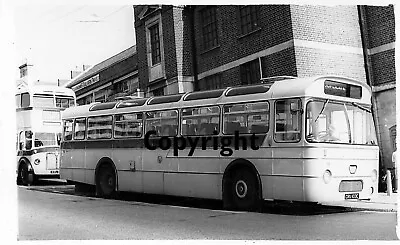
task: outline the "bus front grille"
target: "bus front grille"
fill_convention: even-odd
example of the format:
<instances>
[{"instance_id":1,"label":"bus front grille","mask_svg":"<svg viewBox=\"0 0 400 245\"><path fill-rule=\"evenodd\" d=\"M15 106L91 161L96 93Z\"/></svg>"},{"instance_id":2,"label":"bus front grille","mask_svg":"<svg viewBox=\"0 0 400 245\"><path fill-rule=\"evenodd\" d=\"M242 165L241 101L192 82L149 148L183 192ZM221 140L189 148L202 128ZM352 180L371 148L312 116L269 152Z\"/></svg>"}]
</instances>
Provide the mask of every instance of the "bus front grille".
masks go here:
<instances>
[{"instance_id":1,"label":"bus front grille","mask_svg":"<svg viewBox=\"0 0 400 245\"><path fill-rule=\"evenodd\" d=\"M58 159L56 154L52 153L47 153L46 158L47 165L47 169L50 170L58 169Z\"/></svg>"},{"instance_id":2,"label":"bus front grille","mask_svg":"<svg viewBox=\"0 0 400 245\"><path fill-rule=\"evenodd\" d=\"M339 192L357 192L362 191L363 187L363 183L362 180L344 180L340 182L339 188Z\"/></svg>"}]
</instances>

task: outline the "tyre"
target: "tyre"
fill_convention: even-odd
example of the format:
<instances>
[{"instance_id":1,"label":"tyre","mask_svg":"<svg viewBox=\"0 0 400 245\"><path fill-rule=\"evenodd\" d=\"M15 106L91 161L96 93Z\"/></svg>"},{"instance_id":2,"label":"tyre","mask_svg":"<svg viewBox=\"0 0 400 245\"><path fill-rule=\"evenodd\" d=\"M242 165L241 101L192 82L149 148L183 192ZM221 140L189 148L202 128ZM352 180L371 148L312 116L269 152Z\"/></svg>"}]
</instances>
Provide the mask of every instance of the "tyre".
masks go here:
<instances>
[{"instance_id":1,"label":"tyre","mask_svg":"<svg viewBox=\"0 0 400 245\"><path fill-rule=\"evenodd\" d=\"M229 197L232 209L240 210L253 211L259 208L260 202L259 192L259 188L257 178L255 174L247 169L238 169L233 173L229 188Z\"/></svg>"},{"instance_id":2,"label":"tyre","mask_svg":"<svg viewBox=\"0 0 400 245\"><path fill-rule=\"evenodd\" d=\"M23 185L28 186L33 184L35 179L35 176L33 172L29 172L28 165L25 163L21 163L18 172L17 182L19 185Z\"/></svg>"},{"instance_id":3,"label":"tyre","mask_svg":"<svg viewBox=\"0 0 400 245\"><path fill-rule=\"evenodd\" d=\"M110 166L112 165L106 164L108 165L103 165L99 168L97 176L96 188L96 192L98 196L106 198L115 198L116 194L116 175L114 169Z\"/></svg>"}]
</instances>

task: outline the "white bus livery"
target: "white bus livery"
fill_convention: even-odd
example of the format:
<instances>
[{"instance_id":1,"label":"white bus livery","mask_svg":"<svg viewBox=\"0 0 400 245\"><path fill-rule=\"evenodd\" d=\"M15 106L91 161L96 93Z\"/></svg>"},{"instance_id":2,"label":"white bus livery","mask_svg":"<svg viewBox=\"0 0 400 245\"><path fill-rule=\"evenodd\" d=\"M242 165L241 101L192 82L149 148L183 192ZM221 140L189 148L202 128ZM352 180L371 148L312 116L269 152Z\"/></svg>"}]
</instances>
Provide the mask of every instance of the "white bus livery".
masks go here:
<instances>
[{"instance_id":1,"label":"white bus livery","mask_svg":"<svg viewBox=\"0 0 400 245\"><path fill-rule=\"evenodd\" d=\"M68 107L75 106L76 101L75 94L71 89L56 86L44 85L37 85L29 86L22 83L17 89L15 97L16 99L17 145L17 183L25 185L33 184L35 180L41 177L50 177L55 178L59 177L59 146L62 131L61 112Z\"/></svg>"},{"instance_id":2,"label":"white bus livery","mask_svg":"<svg viewBox=\"0 0 400 245\"><path fill-rule=\"evenodd\" d=\"M92 104L67 109L63 115L63 137L61 145L61 177L77 184L87 184L96 186L96 193L101 196L112 197L119 191L125 191L223 200L224 206L229 209L252 210L258 207L261 200L283 200L321 203L349 199L367 199L377 193L378 149L371 111L371 89L362 82L338 76L320 76L318 77L287 79L270 83L147 98Z\"/></svg>"}]
</instances>

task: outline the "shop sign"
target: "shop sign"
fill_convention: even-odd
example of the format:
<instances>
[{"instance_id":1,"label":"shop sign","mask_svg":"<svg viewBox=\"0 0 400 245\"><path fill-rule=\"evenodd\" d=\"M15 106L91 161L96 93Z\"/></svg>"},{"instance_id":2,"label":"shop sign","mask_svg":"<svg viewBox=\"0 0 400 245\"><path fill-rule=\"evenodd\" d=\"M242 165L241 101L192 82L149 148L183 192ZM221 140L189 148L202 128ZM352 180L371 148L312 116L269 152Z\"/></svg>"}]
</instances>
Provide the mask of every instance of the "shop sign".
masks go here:
<instances>
[{"instance_id":1,"label":"shop sign","mask_svg":"<svg viewBox=\"0 0 400 245\"><path fill-rule=\"evenodd\" d=\"M98 74L94 76L86 80L85 80L78 84L72 87L73 90L76 91L93 84L99 81L99 74Z\"/></svg>"}]
</instances>

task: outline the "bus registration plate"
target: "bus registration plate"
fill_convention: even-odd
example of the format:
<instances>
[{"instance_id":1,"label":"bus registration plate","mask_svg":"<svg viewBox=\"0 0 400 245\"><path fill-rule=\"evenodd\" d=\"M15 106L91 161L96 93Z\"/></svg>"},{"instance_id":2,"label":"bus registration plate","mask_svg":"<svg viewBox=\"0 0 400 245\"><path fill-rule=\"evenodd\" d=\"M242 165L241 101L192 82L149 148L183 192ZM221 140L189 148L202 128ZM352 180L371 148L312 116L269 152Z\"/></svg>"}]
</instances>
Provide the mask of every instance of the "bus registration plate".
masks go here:
<instances>
[{"instance_id":1,"label":"bus registration plate","mask_svg":"<svg viewBox=\"0 0 400 245\"><path fill-rule=\"evenodd\" d=\"M348 194L345 194L345 200L354 199L359 199L359 193L352 193Z\"/></svg>"}]
</instances>

